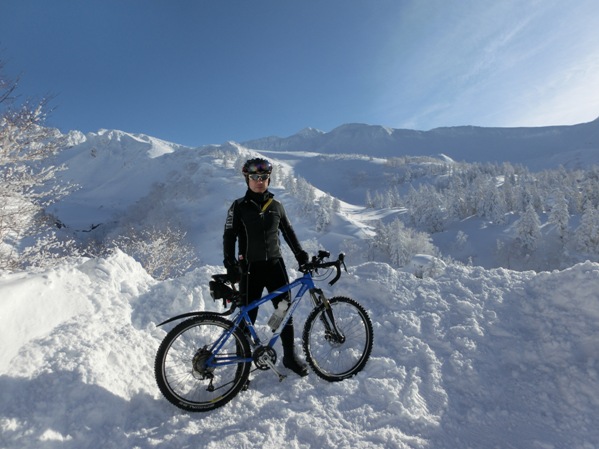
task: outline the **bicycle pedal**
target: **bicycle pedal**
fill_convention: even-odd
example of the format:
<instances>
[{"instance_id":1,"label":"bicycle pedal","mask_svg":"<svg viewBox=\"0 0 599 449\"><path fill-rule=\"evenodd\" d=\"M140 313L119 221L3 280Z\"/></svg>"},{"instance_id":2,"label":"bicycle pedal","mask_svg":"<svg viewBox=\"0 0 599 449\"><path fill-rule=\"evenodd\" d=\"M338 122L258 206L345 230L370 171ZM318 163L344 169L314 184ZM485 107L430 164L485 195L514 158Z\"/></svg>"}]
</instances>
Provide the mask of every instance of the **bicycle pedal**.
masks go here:
<instances>
[{"instance_id":1,"label":"bicycle pedal","mask_svg":"<svg viewBox=\"0 0 599 449\"><path fill-rule=\"evenodd\" d=\"M287 376L283 374L280 372L279 371L272 362L273 361L268 360L266 363L273 372L278 376L279 380L279 382L282 382Z\"/></svg>"}]
</instances>

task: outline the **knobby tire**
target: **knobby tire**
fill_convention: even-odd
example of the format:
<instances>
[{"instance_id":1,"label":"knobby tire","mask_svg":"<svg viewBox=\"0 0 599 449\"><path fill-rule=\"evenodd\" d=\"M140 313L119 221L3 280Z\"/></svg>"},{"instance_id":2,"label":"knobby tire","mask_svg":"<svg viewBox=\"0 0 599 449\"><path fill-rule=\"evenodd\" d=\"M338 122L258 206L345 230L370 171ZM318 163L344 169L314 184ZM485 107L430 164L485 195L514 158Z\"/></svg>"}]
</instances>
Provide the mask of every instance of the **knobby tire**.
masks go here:
<instances>
[{"instance_id":1,"label":"knobby tire","mask_svg":"<svg viewBox=\"0 0 599 449\"><path fill-rule=\"evenodd\" d=\"M351 377L363 369L369 359L373 345L373 328L371 320L363 306L353 299L345 297L336 297L329 299L330 309L334 318L335 324L346 340L340 342L331 331L332 327L329 316L324 304L313 309L306 320L302 339L306 360L314 372L320 377L331 382L340 381Z\"/></svg>"},{"instance_id":2,"label":"knobby tire","mask_svg":"<svg viewBox=\"0 0 599 449\"><path fill-rule=\"evenodd\" d=\"M202 362L212 355L208 350L223 333L232 329L234 325L231 321L214 314L206 313L180 323L167 334L158 349L155 361L155 377L160 390L167 400L179 408L191 412L204 412L223 406L237 395L247 382L252 362L236 362L208 369ZM252 357L248 341L240 330L236 328L217 355L217 361L229 357L246 359Z\"/></svg>"}]
</instances>

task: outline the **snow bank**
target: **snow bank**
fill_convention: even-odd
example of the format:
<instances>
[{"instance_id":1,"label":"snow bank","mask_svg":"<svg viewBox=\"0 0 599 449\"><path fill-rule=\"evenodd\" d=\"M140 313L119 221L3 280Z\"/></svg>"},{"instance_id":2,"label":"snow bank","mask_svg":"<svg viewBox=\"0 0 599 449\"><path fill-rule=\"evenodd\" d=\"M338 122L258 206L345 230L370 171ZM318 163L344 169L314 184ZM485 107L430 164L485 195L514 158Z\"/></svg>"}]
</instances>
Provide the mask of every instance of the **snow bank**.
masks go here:
<instances>
[{"instance_id":1,"label":"snow bank","mask_svg":"<svg viewBox=\"0 0 599 449\"><path fill-rule=\"evenodd\" d=\"M435 277L420 278L376 262L353 267L332 289L322 283L331 295L353 296L369 309L375 328L375 344L371 360L360 375L340 383L330 384L313 375L303 378L290 376L281 384L271 372L253 372L251 388L222 409L203 414L185 414L161 397L153 378L153 356L165 332L155 324L172 315L200 309L218 310L206 287L211 274L221 271L219 267L204 266L177 280L155 282L127 255L119 253L105 259L77 260L42 273L0 275L0 447L9 449L76 448L264 447L269 448L463 448L467 447L560 448L593 448L598 443L599 381L598 369L599 325L599 264L587 263L553 273L516 272L448 265L437 270ZM296 322L299 328L309 308L301 306Z\"/></svg>"}]
</instances>

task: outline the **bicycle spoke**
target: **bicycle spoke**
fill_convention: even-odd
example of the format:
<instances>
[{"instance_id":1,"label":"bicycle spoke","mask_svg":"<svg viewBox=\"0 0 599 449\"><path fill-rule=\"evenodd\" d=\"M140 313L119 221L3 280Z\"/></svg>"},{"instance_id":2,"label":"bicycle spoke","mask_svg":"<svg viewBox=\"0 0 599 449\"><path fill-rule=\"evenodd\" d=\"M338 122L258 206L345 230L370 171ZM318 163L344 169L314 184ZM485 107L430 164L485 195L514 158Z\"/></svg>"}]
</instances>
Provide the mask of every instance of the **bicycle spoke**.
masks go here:
<instances>
[{"instance_id":1,"label":"bicycle spoke","mask_svg":"<svg viewBox=\"0 0 599 449\"><path fill-rule=\"evenodd\" d=\"M156 363L156 378L163 394L175 405L189 411L208 410L222 405L232 398L240 389L249 375L250 357L249 347L239 331L231 332L232 323L222 318L208 315L206 317L196 318L182 323L168 334L158 351ZM220 341L222 335L228 331L229 335ZM214 357L213 350L218 350L218 354Z\"/></svg>"},{"instance_id":2,"label":"bicycle spoke","mask_svg":"<svg viewBox=\"0 0 599 449\"><path fill-rule=\"evenodd\" d=\"M363 368L371 353L373 332L371 322L365 311L358 303L348 298L334 298L330 300L330 304L335 326L329 322L328 314L322 306L314 310L308 318L304 332L304 348L308 362L319 376L330 381L337 381L352 376ZM340 333L334 332L335 327Z\"/></svg>"}]
</instances>

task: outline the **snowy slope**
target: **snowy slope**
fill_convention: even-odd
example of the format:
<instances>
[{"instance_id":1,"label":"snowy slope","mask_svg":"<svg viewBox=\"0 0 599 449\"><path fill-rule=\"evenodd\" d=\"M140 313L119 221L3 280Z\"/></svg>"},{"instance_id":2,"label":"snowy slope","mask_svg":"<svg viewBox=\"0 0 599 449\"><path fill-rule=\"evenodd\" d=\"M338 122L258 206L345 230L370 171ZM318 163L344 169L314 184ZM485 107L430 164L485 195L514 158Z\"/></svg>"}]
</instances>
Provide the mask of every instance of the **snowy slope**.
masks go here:
<instances>
[{"instance_id":1,"label":"snowy slope","mask_svg":"<svg viewBox=\"0 0 599 449\"><path fill-rule=\"evenodd\" d=\"M0 447L13 449L68 448L170 448L174 447L419 448L493 447L528 448L593 448L599 441L599 372L597 348L599 344L599 264L585 263L557 273L517 272L450 266L433 278L421 279L374 262L353 267L329 294L354 296L369 309L375 328L375 345L372 357L362 374L335 385L311 375L305 378L290 376L281 384L271 372L254 372L251 387L223 408L206 414L185 414L162 399L153 379L153 357L164 332L156 323L173 314L200 309L219 310L206 289L207 279L221 268L204 265L184 278L160 283L149 278L139 265L121 252L106 259L74 261L44 273L3 275L0 279L0 335L5 349L0 360Z\"/></svg>"},{"instance_id":2,"label":"snowy slope","mask_svg":"<svg viewBox=\"0 0 599 449\"><path fill-rule=\"evenodd\" d=\"M255 151L234 143L196 148L173 147L170 152L159 146L163 153L156 157L157 148L137 141L138 137L126 133L113 131L79 137L75 145L61 154L60 161L70 168L63 174L65 181L78 185L79 189L52 206L51 210L71 232L82 238L121 232L129 224L157 224L166 220L184 229L203 263L217 264L222 262L222 229L226 212L233 201L244 194L246 187L243 178L232 164L238 157L247 158L260 154ZM364 155L347 161L346 177L320 176L320 172L305 170L310 178L327 193L339 194L344 203L335 229L321 242L334 252L338 250L339 242L345 238L352 238L369 232L369 222L376 218L366 213L360 204L364 199L364 187L356 186L355 178L350 176L351 170L359 171L364 159ZM270 189L284 203L296 226L304 230L303 237L305 241L322 237L313 230L313 220L303 219L295 201L283 187L275 182ZM301 173L318 154L299 153L289 158L289 153L276 154L262 153L277 165L277 169ZM326 156L328 163L320 163L321 168L330 169L332 163L345 164L343 159ZM374 177L374 188L382 188L384 180ZM374 161L372 169L380 168L380 161Z\"/></svg>"}]
</instances>

